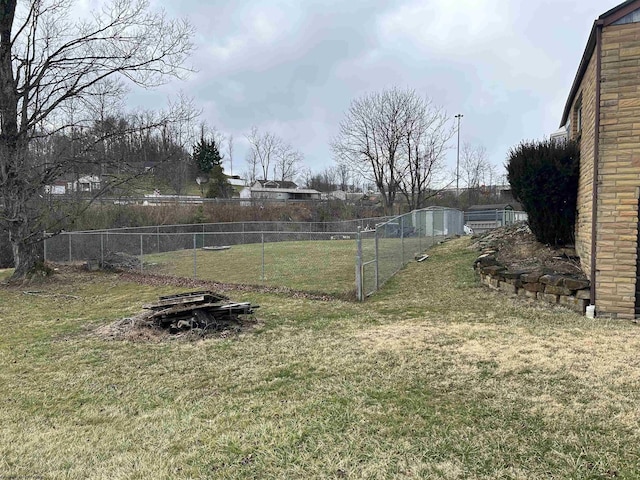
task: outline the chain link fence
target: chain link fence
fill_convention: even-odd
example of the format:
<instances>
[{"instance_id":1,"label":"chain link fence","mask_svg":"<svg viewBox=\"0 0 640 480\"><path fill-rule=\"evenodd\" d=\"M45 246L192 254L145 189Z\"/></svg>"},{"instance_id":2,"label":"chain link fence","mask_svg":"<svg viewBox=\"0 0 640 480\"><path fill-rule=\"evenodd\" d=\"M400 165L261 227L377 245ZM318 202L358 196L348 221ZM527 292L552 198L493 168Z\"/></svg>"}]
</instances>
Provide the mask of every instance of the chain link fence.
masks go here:
<instances>
[{"instance_id":1,"label":"chain link fence","mask_svg":"<svg viewBox=\"0 0 640 480\"><path fill-rule=\"evenodd\" d=\"M464 234L464 215L463 211L447 208L431 207L426 209L418 210L396 217L378 225L372 230L361 230L358 240L358 248L356 262L356 296L360 301L374 293L401 269L418 255L438 242L449 236Z\"/></svg>"},{"instance_id":2,"label":"chain link fence","mask_svg":"<svg viewBox=\"0 0 640 480\"><path fill-rule=\"evenodd\" d=\"M362 300L377 290L416 255L447 236L463 233L463 214L457 210L441 208L428 208L397 217L371 218L340 222L249 222L183 225L166 225L63 233L47 239L44 244L45 260L59 263L86 264L89 269L107 268L136 270L140 272L215 281L223 283L251 284L330 294Z\"/></svg>"},{"instance_id":3,"label":"chain link fence","mask_svg":"<svg viewBox=\"0 0 640 480\"><path fill-rule=\"evenodd\" d=\"M527 221L528 217L527 212L503 209L483 209L481 210L469 210L464 213L465 223L474 233L483 233L493 229L514 224L520 222Z\"/></svg>"},{"instance_id":4,"label":"chain link fence","mask_svg":"<svg viewBox=\"0 0 640 480\"><path fill-rule=\"evenodd\" d=\"M353 265L357 247L356 240L358 231L371 229L390 217L334 222L250 222L152 226L62 233L46 240L44 246L45 260L60 263L86 264L89 268L126 269L155 274L194 278L219 282L262 285L353 297L355 289Z\"/></svg>"}]
</instances>

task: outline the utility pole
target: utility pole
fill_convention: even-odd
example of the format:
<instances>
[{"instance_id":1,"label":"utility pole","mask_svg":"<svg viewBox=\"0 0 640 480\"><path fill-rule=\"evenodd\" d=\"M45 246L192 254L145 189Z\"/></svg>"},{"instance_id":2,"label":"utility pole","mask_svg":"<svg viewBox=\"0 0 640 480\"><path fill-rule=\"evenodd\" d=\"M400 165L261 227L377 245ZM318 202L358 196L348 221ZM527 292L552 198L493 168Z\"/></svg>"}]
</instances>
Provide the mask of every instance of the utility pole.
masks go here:
<instances>
[{"instance_id":1,"label":"utility pole","mask_svg":"<svg viewBox=\"0 0 640 480\"><path fill-rule=\"evenodd\" d=\"M456 197L459 197L459 174L460 152L460 123L463 116L462 114L458 114L453 118L456 118L458 122L457 131L457 155L456 178Z\"/></svg>"}]
</instances>

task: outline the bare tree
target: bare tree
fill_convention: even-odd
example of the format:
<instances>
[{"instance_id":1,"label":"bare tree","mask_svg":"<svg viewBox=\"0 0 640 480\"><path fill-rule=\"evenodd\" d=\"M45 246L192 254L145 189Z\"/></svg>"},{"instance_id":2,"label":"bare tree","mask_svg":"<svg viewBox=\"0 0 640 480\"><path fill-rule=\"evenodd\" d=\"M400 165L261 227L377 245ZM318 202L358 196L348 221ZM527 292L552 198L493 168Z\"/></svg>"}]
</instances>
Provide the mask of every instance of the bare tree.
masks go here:
<instances>
[{"instance_id":1,"label":"bare tree","mask_svg":"<svg viewBox=\"0 0 640 480\"><path fill-rule=\"evenodd\" d=\"M158 178L164 181L179 195L183 194L186 186L191 179L196 175L196 170L189 152L188 147L192 144L186 143L184 133L185 126L182 121L175 124L163 125L160 130L161 140L161 144L159 152L154 152L154 157L158 164L154 170L154 175Z\"/></svg>"},{"instance_id":2,"label":"bare tree","mask_svg":"<svg viewBox=\"0 0 640 480\"><path fill-rule=\"evenodd\" d=\"M321 192L330 192L336 190L337 186L336 182L337 180L337 168L329 167L315 174L308 170L305 179L305 187L317 190Z\"/></svg>"},{"instance_id":3,"label":"bare tree","mask_svg":"<svg viewBox=\"0 0 640 480\"><path fill-rule=\"evenodd\" d=\"M15 263L14 278L23 277L35 268L39 258L37 244L42 241L46 222L45 208L39 200L45 186L73 168L68 161L57 159L43 165L30 147L37 138L53 135L70 127L59 114L64 106L72 102L91 98L107 79L123 76L134 84L149 87L160 85L170 77L180 77L185 70L181 67L191 51L192 27L183 20L168 20L164 14L151 11L148 0L112 0L88 18L78 18L73 12L74 2L70 0L33 0L27 1L5 0L0 3L0 205L0 224L8 230Z\"/></svg>"},{"instance_id":4,"label":"bare tree","mask_svg":"<svg viewBox=\"0 0 640 480\"><path fill-rule=\"evenodd\" d=\"M455 130L445 112L440 108L433 105L431 100L415 96L409 101L402 147L402 154L398 162L399 178L399 187L408 204L410 210L422 208L428 198L437 194L438 190L432 188L434 181L442 171L446 152L450 140L454 134Z\"/></svg>"},{"instance_id":5,"label":"bare tree","mask_svg":"<svg viewBox=\"0 0 640 480\"><path fill-rule=\"evenodd\" d=\"M420 205L429 186L436 168L442 161L442 154L452 133L445 127L449 119L440 109L433 107L429 99L421 97L413 90L394 88L379 92L371 93L353 101L340 125L338 135L332 143L332 150L339 165L344 165L350 170L375 184L382 196L386 209L391 211L398 193L403 193L413 207Z\"/></svg>"},{"instance_id":6,"label":"bare tree","mask_svg":"<svg viewBox=\"0 0 640 480\"><path fill-rule=\"evenodd\" d=\"M247 170L243 173L243 177L251 184L256 181L259 168L259 161L253 150L249 150L247 154L245 161L247 166Z\"/></svg>"},{"instance_id":7,"label":"bare tree","mask_svg":"<svg viewBox=\"0 0 640 480\"><path fill-rule=\"evenodd\" d=\"M227 150L230 166L230 175L233 176L233 159L234 143L234 139L232 134L228 134L230 135L227 138Z\"/></svg>"},{"instance_id":8,"label":"bare tree","mask_svg":"<svg viewBox=\"0 0 640 480\"><path fill-rule=\"evenodd\" d=\"M251 170L251 165L258 165L261 167L263 179L268 180L269 169L275 161L278 152L282 147L282 140L274 134L269 132L260 133L255 125L251 130L250 134L246 137L250 145L250 155L247 159Z\"/></svg>"},{"instance_id":9,"label":"bare tree","mask_svg":"<svg viewBox=\"0 0 640 480\"><path fill-rule=\"evenodd\" d=\"M280 141L279 146L275 153L274 176L274 180L287 181L292 181L300 172L303 163L304 155L299 151L294 149L290 144Z\"/></svg>"},{"instance_id":10,"label":"bare tree","mask_svg":"<svg viewBox=\"0 0 640 480\"><path fill-rule=\"evenodd\" d=\"M339 163L336 168L336 175L338 179L339 189L346 192L349 188L349 185L352 180L351 176L351 172L348 165L344 163Z\"/></svg>"},{"instance_id":11,"label":"bare tree","mask_svg":"<svg viewBox=\"0 0 640 480\"><path fill-rule=\"evenodd\" d=\"M488 172L489 163L487 159L486 149L482 146L478 146L465 142L462 147L460 153L460 169L461 177L466 188L468 201L473 203L477 203L479 199L480 187L485 181L485 177Z\"/></svg>"}]
</instances>

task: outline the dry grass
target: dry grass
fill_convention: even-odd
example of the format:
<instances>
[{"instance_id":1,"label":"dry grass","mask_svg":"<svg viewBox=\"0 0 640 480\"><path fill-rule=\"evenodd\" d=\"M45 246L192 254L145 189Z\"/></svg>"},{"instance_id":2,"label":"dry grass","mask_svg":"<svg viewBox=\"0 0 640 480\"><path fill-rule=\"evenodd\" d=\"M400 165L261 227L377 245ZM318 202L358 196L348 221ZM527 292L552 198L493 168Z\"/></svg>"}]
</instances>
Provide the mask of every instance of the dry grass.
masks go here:
<instances>
[{"instance_id":1,"label":"dry grass","mask_svg":"<svg viewBox=\"0 0 640 480\"><path fill-rule=\"evenodd\" d=\"M39 295L25 295L22 289L0 289L0 403L0 478L89 478L429 478L462 479L639 478L640 472L638 417L640 390L638 362L639 332L634 324L600 320L590 321L559 308L532 306L478 287L470 266L474 254L464 250L464 239L437 247L427 262L411 264L366 304L312 301L265 294L239 293L237 297L260 304L261 326L233 338L186 342L129 342L100 340L91 332L118 318L136 313L138 305L170 290L123 283L114 275L61 276L38 287Z\"/></svg>"},{"instance_id":2,"label":"dry grass","mask_svg":"<svg viewBox=\"0 0 640 480\"><path fill-rule=\"evenodd\" d=\"M355 263L356 247L355 240L305 241L266 243L264 247L264 278L262 266L263 253L261 244L235 245L228 250L218 251L198 250L196 254L196 272L197 278L225 283L246 283L260 285L289 287L298 290L341 295L345 295L355 290ZM144 257L145 263L151 264L151 272L192 278L194 274L194 255L192 249L168 253L148 255Z\"/></svg>"},{"instance_id":3,"label":"dry grass","mask_svg":"<svg viewBox=\"0 0 640 480\"><path fill-rule=\"evenodd\" d=\"M0 269L0 282L4 281L10 277L13 272L13 269Z\"/></svg>"}]
</instances>

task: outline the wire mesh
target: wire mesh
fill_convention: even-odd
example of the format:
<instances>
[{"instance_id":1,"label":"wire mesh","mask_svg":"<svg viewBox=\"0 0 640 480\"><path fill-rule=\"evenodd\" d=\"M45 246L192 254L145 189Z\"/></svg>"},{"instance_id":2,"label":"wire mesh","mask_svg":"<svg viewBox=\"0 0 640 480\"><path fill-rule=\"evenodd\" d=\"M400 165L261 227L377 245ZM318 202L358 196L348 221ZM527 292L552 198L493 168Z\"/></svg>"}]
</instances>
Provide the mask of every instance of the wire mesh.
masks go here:
<instances>
[{"instance_id":1,"label":"wire mesh","mask_svg":"<svg viewBox=\"0 0 640 480\"><path fill-rule=\"evenodd\" d=\"M194 278L219 282L262 285L352 297L355 289L354 268L357 230L371 223L371 219L346 222L316 223L288 222L253 222L162 226L62 233L46 240L47 261L63 263L88 263L107 268L136 270L152 274Z\"/></svg>"},{"instance_id":2,"label":"wire mesh","mask_svg":"<svg viewBox=\"0 0 640 480\"><path fill-rule=\"evenodd\" d=\"M369 296L380 288L402 268L408 263L436 243L451 235L464 235L464 215L462 211L445 208L429 208L415 211L391 219L377 225L374 231L363 233L362 242L362 288L363 296Z\"/></svg>"},{"instance_id":3,"label":"wire mesh","mask_svg":"<svg viewBox=\"0 0 640 480\"><path fill-rule=\"evenodd\" d=\"M330 294L362 299L377 290L399 270L416 256L447 235L463 233L463 213L453 209L431 208L399 216L336 222L250 222L157 226L63 233L46 240L47 261L76 263L85 262L108 268L136 270L152 274L194 278L225 283L253 284Z\"/></svg>"}]
</instances>

